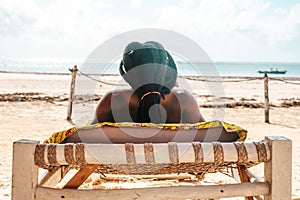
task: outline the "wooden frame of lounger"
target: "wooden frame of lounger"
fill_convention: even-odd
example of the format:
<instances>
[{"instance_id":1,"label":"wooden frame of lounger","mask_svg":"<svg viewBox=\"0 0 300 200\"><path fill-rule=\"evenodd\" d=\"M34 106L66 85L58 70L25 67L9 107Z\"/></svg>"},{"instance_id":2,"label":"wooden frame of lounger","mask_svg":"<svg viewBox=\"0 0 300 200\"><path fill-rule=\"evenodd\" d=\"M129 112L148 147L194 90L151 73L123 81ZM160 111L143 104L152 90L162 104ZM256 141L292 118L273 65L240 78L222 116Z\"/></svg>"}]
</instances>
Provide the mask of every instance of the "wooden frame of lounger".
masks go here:
<instances>
[{"instance_id":1,"label":"wooden frame of lounger","mask_svg":"<svg viewBox=\"0 0 300 200\"><path fill-rule=\"evenodd\" d=\"M121 199L206 199L246 196L259 196L263 195L266 200L291 200L292 150L292 141L283 137L266 137L263 142L255 142L245 143L233 142L227 143L211 142L203 143L199 142L185 143L137 144L41 144L37 141L27 140L21 140L14 142L13 147L12 192L12 200L30 200L37 199L41 200L52 199ZM264 161L264 179L256 177L256 182L243 182L243 179L247 181L248 177L241 177L243 183L218 185L186 186L113 190L80 190L76 189L88 176L97 169L105 173L107 172L129 174L136 172L147 172L146 175L155 172L162 174L167 173L182 172L201 171L203 166L206 172L215 171L220 167L235 164L242 170L247 167ZM51 182L56 184L62 175L62 167L68 165L80 168L64 189L49 188ZM52 168L39 184L38 180L38 167Z\"/></svg>"}]
</instances>

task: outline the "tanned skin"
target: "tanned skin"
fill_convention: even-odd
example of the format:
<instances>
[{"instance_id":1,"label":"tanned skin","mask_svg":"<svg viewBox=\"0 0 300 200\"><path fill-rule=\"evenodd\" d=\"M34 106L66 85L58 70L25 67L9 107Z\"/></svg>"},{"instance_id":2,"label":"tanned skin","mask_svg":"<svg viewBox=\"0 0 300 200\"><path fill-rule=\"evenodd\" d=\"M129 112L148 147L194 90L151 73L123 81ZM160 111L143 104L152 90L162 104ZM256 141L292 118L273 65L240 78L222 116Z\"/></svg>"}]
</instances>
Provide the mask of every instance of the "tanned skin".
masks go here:
<instances>
[{"instance_id":1,"label":"tanned skin","mask_svg":"<svg viewBox=\"0 0 300 200\"><path fill-rule=\"evenodd\" d=\"M136 94L130 89L124 89L120 90L116 90L108 92L100 101L97 106L94 119L92 120L91 124L94 124L102 122L138 122L137 117L138 108L140 100ZM165 123L193 123L206 121L201 114L198 106L196 101L192 95L188 91L174 87L170 93L161 98L160 104L165 110L166 114L165 119Z\"/></svg>"}]
</instances>

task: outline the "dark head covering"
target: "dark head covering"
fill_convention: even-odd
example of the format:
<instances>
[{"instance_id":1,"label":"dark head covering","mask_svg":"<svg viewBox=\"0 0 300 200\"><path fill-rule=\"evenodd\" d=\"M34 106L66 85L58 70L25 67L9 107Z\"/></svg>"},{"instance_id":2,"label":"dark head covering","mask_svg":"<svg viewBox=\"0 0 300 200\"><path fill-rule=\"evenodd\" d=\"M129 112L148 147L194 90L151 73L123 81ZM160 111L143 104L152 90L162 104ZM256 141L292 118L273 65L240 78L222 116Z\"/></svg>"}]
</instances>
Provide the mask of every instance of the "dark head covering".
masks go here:
<instances>
[{"instance_id":1,"label":"dark head covering","mask_svg":"<svg viewBox=\"0 0 300 200\"><path fill-rule=\"evenodd\" d=\"M174 61L170 54L168 53L160 43L151 41L145 43L133 42L127 45L125 49L119 70L124 79L128 82L134 91L138 96L141 99L138 111L138 122L148 122L163 123L160 108L155 112L153 119L150 119L149 114L149 109L156 104L160 104L161 96L163 99L165 95L170 93L170 90L175 86L177 77L177 69Z\"/></svg>"}]
</instances>

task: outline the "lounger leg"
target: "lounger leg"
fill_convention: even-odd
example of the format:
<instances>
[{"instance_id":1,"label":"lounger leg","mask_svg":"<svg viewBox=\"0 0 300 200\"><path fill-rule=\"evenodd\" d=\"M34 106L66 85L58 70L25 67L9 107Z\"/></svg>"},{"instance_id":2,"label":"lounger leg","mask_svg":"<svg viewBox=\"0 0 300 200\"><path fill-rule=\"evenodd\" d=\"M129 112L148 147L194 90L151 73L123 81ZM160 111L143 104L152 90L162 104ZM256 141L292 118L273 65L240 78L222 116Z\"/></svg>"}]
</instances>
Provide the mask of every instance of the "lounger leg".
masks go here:
<instances>
[{"instance_id":1,"label":"lounger leg","mask_svg":"<svg viewBox=\"0 0 300 200\"><path fill-rule=\"evenodd\" d=\"M35 191L38 181L38 167L34 163L34 156L35 148L39 141L24 140L20 140L13 143L13 155L12 178L12 200L33 200Z\"/></svg>"},{"instance_id":2,"label":"lounger leg","mask_svg":"<svg viewBox=\"0 0 300 200\"><path fill-rule=\"evenodd\" d=\"M96 164L89 164L84 166L73 176L73 177L64 187L64 188L73 189L77 189L92 173L97 169L98 165Z\"/></svg>"},{"instance_id":3,"label":"lounger leg","mask_svg":"<svg viewBox=\"0 0 300 200\"><path fill-rule=\"evenodd\" d=\"M247 168L243 165L237 165L238 170L241 182L250 182L250 179L247 173ZM245 200L253 200L253 197L245 197Z\"/></svg>"},{"instance_id":4,"label":"lounger leg","mask_svg":"<svg viewBox=\"0 0 300 200\"><path fill-rule=\"evenodd\" d=\"M266 137L265 139L268 143L271 150L271 160L265 163L265 167L264 171L265 175L265 180L269 183L270 187L270 194L264 196L264 200L291 200L292 176L292 141L284 137L279 137L273 136L271 137Z\"/></svg>"},{"instance_id":5,"label":"lounger leg","mask_svg":"<svg viewBox=\"0 0 300 200\"><path fill-rule=\"evenodd\" d=\"M42 179L39 184L40 186L47 187L55 187L64 177L70 169L70 168L63 166L64 167L59 167L56 169L52 171L48 171L44 177Z\"/></svg>"}]
</instances>

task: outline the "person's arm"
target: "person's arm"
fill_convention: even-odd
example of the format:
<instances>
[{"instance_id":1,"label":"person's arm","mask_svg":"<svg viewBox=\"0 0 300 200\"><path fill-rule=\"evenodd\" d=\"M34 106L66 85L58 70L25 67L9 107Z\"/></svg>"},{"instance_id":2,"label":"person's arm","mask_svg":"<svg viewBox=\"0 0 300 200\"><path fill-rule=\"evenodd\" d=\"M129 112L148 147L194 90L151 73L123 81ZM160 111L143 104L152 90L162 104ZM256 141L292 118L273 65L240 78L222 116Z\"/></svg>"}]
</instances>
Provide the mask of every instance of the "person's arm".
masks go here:
<instances>
[{"instance_id":1,"label":"person's arm","mask_svg":"<svg viewBox=\"0 0 300 200\"><path fill-rule=\"evenodd\" d=\"M111 111L111 98L112 94L111 92L107 92L109 93L105 94L98 104L96 109L95 112L94 117L90 124L92 125L100 122L111 121L113 121L113 117Z\"/></svg>"},{"instance_id":2,"label":"person's arm","mask_svg":"<svg viewBox=\"0 0 300 200\"><path fill-rule=\"evenodd\" d=\"M205 120L201 113L199 109L199 107L195 98L188 92L187 91L184 100L184 105L183 116L183 122L188 123L205 122Z\"/></svg>"}]
</instances>

